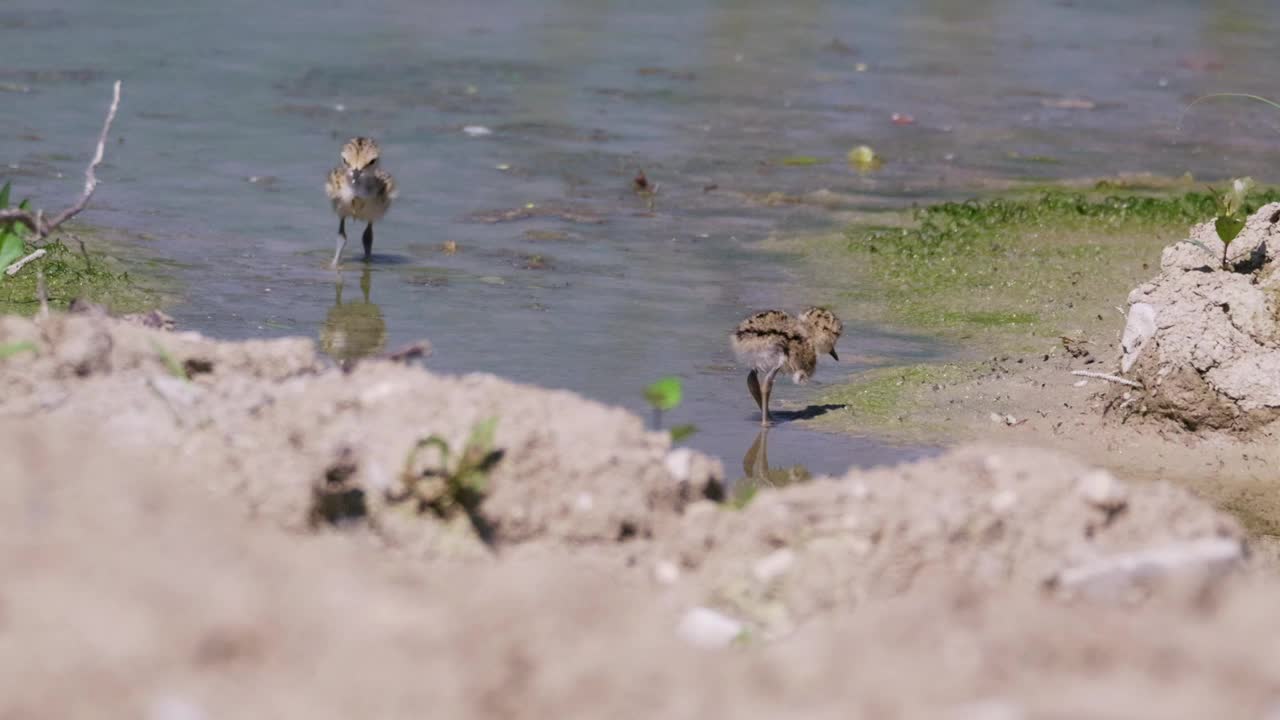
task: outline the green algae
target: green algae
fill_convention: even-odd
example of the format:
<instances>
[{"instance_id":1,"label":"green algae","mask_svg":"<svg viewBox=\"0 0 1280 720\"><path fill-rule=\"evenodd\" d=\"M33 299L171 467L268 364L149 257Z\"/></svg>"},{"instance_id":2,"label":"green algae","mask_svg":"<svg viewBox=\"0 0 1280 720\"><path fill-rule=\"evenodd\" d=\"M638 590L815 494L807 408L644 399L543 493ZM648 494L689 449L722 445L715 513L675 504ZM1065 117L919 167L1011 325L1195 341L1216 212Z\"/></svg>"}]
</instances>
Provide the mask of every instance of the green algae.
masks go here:
<instances>
[{"instance_id":1,"label":"green algae","mask_svg":"<svg viewBox=\"0 0 1280 720\"><path fill-rule=\"evenodd\" d=\"M829 266L833 260L854 280L841 295L877 319L953 339L989 341L1008 351L1026 350L1036 339L1070 333L1097 321L1101 310L1120 304L1131 287L1152 272L1162 248L1186 233L1188 226L1215 217L1215 198L1209 191L1174 194L1113 193L1111 187L1102 185L1095 191L1053 190L934 205L908 212L905 221L850 226L837 241L841 252L822 252L822 264ZM1269 189L1251 194L1247 202L1251 208L1280 199L1280 191Z\"/></svg>"}]
</instances>

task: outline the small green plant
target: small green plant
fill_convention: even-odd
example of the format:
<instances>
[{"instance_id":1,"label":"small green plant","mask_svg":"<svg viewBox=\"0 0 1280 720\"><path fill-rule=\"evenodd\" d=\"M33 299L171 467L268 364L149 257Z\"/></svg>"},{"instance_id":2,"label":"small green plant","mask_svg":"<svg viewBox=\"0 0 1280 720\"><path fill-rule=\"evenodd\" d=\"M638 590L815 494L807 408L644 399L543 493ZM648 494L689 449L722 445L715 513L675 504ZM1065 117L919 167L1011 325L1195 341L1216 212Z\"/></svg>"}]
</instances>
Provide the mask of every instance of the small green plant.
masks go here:
<instances>
[{"instance_id":1,"label":"small green plant","mask_svg":"<svg viewBox=\"0 0 1280 720\"><path fill-rule=\"evenodd\" d=\"M681 404L683 397L682 381L678 377L668 376L655 381L645 389L644 394L647 401L653 409L654 429L661 429L662 423L662 413L676 408ZM683 424L672 427L669 431L673 442L679 442L694 434L697 430L696 426L691 424Z\"/></svg>"},{"instance_id":2,"label":"small green plant","mask_svg":"<svg viewBox=\"0 0 1280 720\"><path fill-rule=\"evenodd\" d=\"M152 341L152 346L166 368L172 376L184 381L189 381L190 377L184 365L177 360L174 355L157 342Z\"/></svg>"},{"instance_id":3,"label":"small green plant","mask_svg":"<svg viewBox=\"0 0 1280 720\"><path fill-rule=\"evenodd\" d=\"M436 434L419 440L409 452L400 478L401 488L388 494L388 500L395 504L407 504L419 513L431 512L441 519L450 519L460 512L465 513L480 538L490 545L494 531L479 509L487 494L489 475L503 457L504 452L493 447L497 418L491 418L475 424L467 441L460 452L455 454L447 441ZM419 456L428 449L435 449L439 455L436 464L419 465Z\"/></svg>"},{"instance_id":4,"label":"small green plant","mask_svg":"<svg viewBox=\"0 0 1280 720\"><path fill-rule=\"evenodd\" d=\"M759 491L760 487L757 483L751 482L743 482L734 487L734 491L725 503L728 508L735 510L744 510L755 498Z\"/></svg>"},{"instance_id":5,"label":"small green plant","mask_svg":"<svg viewBox=\"0 0 1280 720\"><path fill-rule=\"evenodd\" d=\"M31 232L28 228L15 220L11 220L0 225L0 282L7 276L2 271L23 256L26 251L26 236ZM10 206L11 182L6 182L0 190L0 210L8 210ZM25 199L18 205L18 210L29 211L29 200Z\"/></svg>"},{"instance_id":6,"label":"small green plant","mask_svg":"<svg viewBox=\"0 0 1280 720\"><path fill-rule=\"evenodd\" d=\"M1212 191L1217 202L1218 210L1215 220L1215 230L1223 245L1221 262L1223 271L1229 269L1228 252L1231 243L1245 227L1247 216L1246 198L1254 185L1254 180L1247 178L1233 179L1229 187L1222 191Z\"/></svg>"}]
</instances>

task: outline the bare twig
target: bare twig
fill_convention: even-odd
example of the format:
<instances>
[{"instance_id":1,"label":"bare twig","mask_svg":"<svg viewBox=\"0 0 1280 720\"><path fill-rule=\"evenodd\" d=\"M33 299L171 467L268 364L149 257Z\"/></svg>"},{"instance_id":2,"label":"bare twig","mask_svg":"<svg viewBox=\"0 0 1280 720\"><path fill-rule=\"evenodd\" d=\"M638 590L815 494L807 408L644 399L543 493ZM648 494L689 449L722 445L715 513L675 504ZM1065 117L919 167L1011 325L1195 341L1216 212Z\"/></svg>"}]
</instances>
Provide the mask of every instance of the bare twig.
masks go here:
<instances>
[{"instance_id":1,"label":"bare twig","mask_svg":"<svg viewBox=\"0 0 1280 720\"><path fill-rule=\"evenodd\" d=\"M98 184L95 171L103 159L107 137L118 110L121 91L121 81L116 80L113 87L113 96L98 139L94 156L85 172L85 185L81 196L75 203L47 222L42 211L33 211L18 209L0 209L0 222L19 222L37 234L37 238L41 239L48 236L53 230L85 209Z\"/></svg>"},{"instance_id":2,"label":"bare twig","mask_svg":"<svg viewBox=\"0 0 1280 720\"><path fill-rule=\"evenodd\" d=\"M21 270L24 266L32 261L44 256L47 252L44 248L39 248L28 255L16 261L5 269L5 275L12 276Z\"/></svg>"},{"instance_id":3,"label":"bare twig","mask_svg":"<svg viewBox=\"0 0 1280 720\"><path fill-rule=\"evenodd\" d=\"M1076 370L1071 372L1072 375L1099 379L1141 389L1143 386L1139 383L1114 375L1098 372L1083 370Z\"/></svg>"}]
</instances>

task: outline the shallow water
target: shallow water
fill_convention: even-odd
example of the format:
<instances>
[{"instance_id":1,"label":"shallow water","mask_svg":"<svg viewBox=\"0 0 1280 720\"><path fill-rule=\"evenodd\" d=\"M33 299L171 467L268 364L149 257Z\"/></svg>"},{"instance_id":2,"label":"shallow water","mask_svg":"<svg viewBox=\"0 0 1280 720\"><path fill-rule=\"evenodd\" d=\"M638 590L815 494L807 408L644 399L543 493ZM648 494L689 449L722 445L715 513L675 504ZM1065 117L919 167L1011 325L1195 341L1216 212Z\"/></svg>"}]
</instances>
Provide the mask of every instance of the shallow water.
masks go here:
<instances>
[{"instance_id":1,"label":"shallow water","mask_svg":"<svg viewBox=\"0 0 1280 720\"><path fill-rule=\"evenodd\" d=\"M794 259L765 254L754 243L768 234L820 227L820 212L753 201L768 192L841 191L869 208L956 196L1004 179L1069 178L1143 170L1208 178L1247 173L1268 181L1280 116L1262 106L1225 102L1201 105L1178 127L1182 106L1200 93L1230 90L1279 95L1270 66L1279 19L1262 0L1199 3L1181 0L998 2L676 2L408 3L194 1L169 10L138 0L12 0L0 9L0 156L19 189L49 204L74 194L113 79L125 80L125 99L93 208L84 220L146 233L151 251L177 263L189 297L173 311L182 325L221 337L320 336L335 354L391 349L425 336L433 342L435 370L492 372L644 410L640 389L663 374L686 378L686 402L665 420L701 427L689 444L721 455L733 473L757 438L752 403L728 352L725 333L752 309L836 301L841 288L806 286ZM337 226L321 190L342 139L354 133L376 135L402 190L397 205L377 228L374 262L363 271L356 225L339 291L326 265ZM918 455L928 450L815 433L784 422L768 434L769 464L827 472ZM843 355L907 362L942 352L932 342L852 322L839 348ZM573 210L576 221L547 217L486 224L477 214L528 207ZM874 175L858 175L842 162L847 150L865 142L889 161ZM630 187L640 168L660 187L652 207ZM782 385L783 409L801 409L812 392ZM839 379L860 363L822 364L816 381ZM795 168L778 161L798 154L830 162ZM473 138L461 129L473 124L493 133ZM894 124L892 113L911 115L913 125Z\"/></svg>"}]
</instances>

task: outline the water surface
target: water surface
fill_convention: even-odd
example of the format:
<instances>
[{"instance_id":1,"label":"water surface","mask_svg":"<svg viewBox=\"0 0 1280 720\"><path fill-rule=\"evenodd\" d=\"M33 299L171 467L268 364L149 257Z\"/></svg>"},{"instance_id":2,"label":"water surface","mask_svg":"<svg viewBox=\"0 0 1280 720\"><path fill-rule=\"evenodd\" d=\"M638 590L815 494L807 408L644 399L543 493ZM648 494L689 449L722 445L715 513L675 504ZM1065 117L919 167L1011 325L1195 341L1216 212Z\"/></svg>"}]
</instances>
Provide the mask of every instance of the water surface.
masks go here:
<instances>
[{"instance_id":1,"label":"water surface","mask_svg":"<svg viewBox=\"0 0 1280 720\"><path fill-rule=\"evenodd\" d=\"M828 188L869 209L961 196L994 182L1148 171L1216 178L1242 173L1271 181L1278 116L1258 106L1206 104L1176 127L1185 102L1206 91L1237 90L1279 95L1271 68L1279 19L1262 0L1009 1L789 2L690 0L467 3L197 0L166 8L138 0L11 0L0 11L0 143L7 179L48 204L73 196L113 78L125 80L125 99L95 202L84 220L146 233L151 252L178 263L188 296L174 311L181 324L225 339L310 334L338 354L387 350L425 336L435 344L430 366L448 372L487 371L643 410L640 388L664 374L686 379L687 402L667 419L701 426L690 444L722 456L732 472L757 440L753 409L725 338L740 317L760 308L837 302L843 287L814 286L794 258L766 254L755 243L769 234L810 231L830 221L815 208L760 202L768 194L798 195ZM336 226L321 189L342 140L355 133L377 136L402 189L399 201L376 232L376 258L364 272L356 227L340 283L326 268ZM782 422L767 438L770 464L826 472L896 460L928 451L806 431ZM842 355L905 363L938 355L935 343L848 319ZM841 160L852 146L868 143L889 161L879 173L860 176ZM652 205L630 185L641 168L660 189ZM803 409L812 391L782 385L783 408ZM482 223L488 213L524 208L536 217L512 222ZM863 363L823 364L816 380L837 380ZM830 162L798 168L779 161L797 154Z\"/></svg>"}]
</instances>

